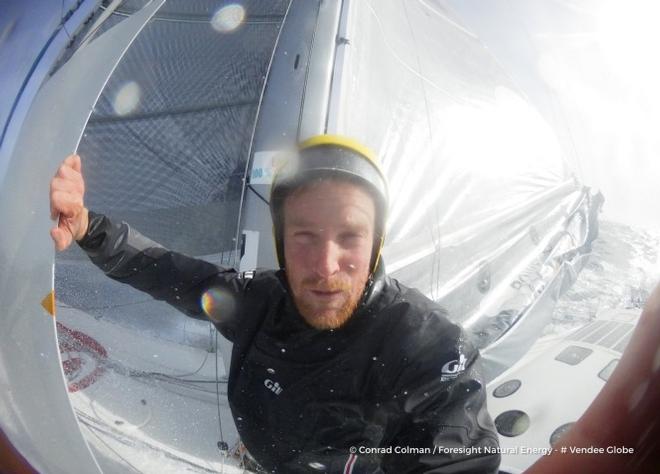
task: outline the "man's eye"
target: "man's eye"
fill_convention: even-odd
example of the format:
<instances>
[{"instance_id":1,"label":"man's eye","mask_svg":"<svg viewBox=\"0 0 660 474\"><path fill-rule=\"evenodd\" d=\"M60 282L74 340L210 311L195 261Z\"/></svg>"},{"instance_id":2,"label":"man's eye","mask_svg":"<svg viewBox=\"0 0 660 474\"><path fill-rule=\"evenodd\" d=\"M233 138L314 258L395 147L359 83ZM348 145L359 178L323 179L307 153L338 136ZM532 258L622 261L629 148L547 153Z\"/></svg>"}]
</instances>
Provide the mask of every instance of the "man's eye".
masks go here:
<instances>
[{"instance_id":1,"label":"man's eye","mask_svg":"<svg viewBox=\"0 0 660 474\"><path fill-rule=\"evenodd\" d=\"M341 239L342 242L348 244L353 244L358 243L362 240L362 235L358 233L345 233L347 234L342 234Z\"/></svg>"},{"instance_id":2,"label":"man's eye","mask_svg":"<svg viewBox=\"0 0 660 474\"><path fill-rule=\"evenodd\" d=\"M314 237L314 234L310 232L295 232L294 237L297 241L302 242L309 242L313 241Z\"/></svg>"}]
</instances>

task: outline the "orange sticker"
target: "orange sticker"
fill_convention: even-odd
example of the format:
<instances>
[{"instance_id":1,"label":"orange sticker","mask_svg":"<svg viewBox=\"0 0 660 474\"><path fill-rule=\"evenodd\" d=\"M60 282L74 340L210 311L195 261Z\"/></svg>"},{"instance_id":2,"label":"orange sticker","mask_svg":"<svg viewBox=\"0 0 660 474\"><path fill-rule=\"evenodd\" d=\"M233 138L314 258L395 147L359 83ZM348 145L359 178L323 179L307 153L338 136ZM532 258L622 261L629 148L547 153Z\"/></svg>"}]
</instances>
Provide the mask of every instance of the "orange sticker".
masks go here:
<instances>
[{"instance_id":1,"label":"orange sticker","mask_svg":"<svg viewBox=\"0 0 660 474\"><path fill-rule=\"evenodd\" d=\"M41 302L42 307L52 316L55 317L55 296L54 291L52 291L44 297Z\"/></svg>"}]
</instances>

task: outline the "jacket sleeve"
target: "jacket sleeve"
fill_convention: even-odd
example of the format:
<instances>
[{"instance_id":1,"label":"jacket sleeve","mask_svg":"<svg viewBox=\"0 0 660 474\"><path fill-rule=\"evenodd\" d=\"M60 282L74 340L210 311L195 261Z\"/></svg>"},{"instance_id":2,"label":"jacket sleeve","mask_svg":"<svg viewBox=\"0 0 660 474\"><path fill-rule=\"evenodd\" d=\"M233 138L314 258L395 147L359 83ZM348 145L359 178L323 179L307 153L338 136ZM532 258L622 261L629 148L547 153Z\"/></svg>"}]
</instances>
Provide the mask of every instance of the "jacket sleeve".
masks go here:
<instances>
[{"instance_id":1,"label":"jacket sleeve","mask_svg":"<svg viewBox=\"0 0 660 474\"><path fill-rule=\"evenodd\" d=\"M217 266L203 260L193 258L167 249L137 232L124 222L113 222L107 217L90 211L88 233L77 243L87 254L93 263L112 279L129 285L150 295L157 300L164 301L191 317L204 320L210 319L226 338L233 339L230 335L236 333L234 311L245 288L246 282L236 271ZM206 293L213 303L207 306L212 309L204 313L201 302Z\"/></svg>"},{"instance_id":2,"label":"jacket sleeve","mask_svg":"<svg viewBox=\"0 0 660 474\"><path fill-rule=\"evenodd\" d=\"M486 406L486 388L479 372L479 352L468 343L458 325L449 324L442 332L444 337L429 344L418 345L411 354L410 361L400 373L394 385L395 391L405 415L390 445L399 447L399 454L388 455L383 460L384 472L410 473L497 473L500 461L498 437ZM405 453L406 448L412 452Z\"/></svg>"}]
</instances>

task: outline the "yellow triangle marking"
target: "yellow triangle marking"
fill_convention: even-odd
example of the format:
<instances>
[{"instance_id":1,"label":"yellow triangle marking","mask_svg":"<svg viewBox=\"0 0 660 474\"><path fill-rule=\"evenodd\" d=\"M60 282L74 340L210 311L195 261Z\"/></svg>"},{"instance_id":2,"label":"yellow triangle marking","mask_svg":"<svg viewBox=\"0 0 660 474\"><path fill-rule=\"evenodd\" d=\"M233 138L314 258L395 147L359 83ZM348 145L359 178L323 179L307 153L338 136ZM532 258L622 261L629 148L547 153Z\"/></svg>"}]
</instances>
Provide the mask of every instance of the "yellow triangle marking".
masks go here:
<instances>
[{"instance_id":1,"label":"yellow triangle marking","mask_svg":"<svg viewBox=\"0 0 660 474\"><path fill-rule=\"evenodd\" d=\"M41 304L44 309L52 316L54 317L55 315L55 296L54 291L52 291L49 293L42 299Z\"/></svg>"}]
</instances>

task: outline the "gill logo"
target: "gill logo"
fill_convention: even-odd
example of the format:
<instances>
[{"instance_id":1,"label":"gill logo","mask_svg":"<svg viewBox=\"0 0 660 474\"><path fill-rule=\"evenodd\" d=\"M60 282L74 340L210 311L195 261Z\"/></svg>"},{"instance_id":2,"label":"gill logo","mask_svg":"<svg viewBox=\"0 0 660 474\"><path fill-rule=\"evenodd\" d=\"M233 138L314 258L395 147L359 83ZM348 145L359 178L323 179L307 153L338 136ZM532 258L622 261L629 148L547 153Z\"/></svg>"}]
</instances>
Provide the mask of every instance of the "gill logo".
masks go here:
<instances>
[{"instance_id":1,"label":"gill logo","mask_svg":"<svg viewBox=\"0 0 660 474\"><path fill-rule=\"evenodd\" d=\"M466 357L462 354L460 354L459 359L455 359L448 362L442 367L441 372L441 381L445 381L450 380L456 378L459 374L465 370L465 366L467 361Z\"/></svg>"},{"instance_id":2,"label":"gill logo","mask_svg":"<svg viewBox=\"0 0 660 474\"><path fill-rule=\"evenodd\" d=\"M274 382L270 379L266 379L264 382L265 387L267 388L277 395L279 395L283 390L283 389L279 384L278 382Z\"/></svg>"}]
</instances>

